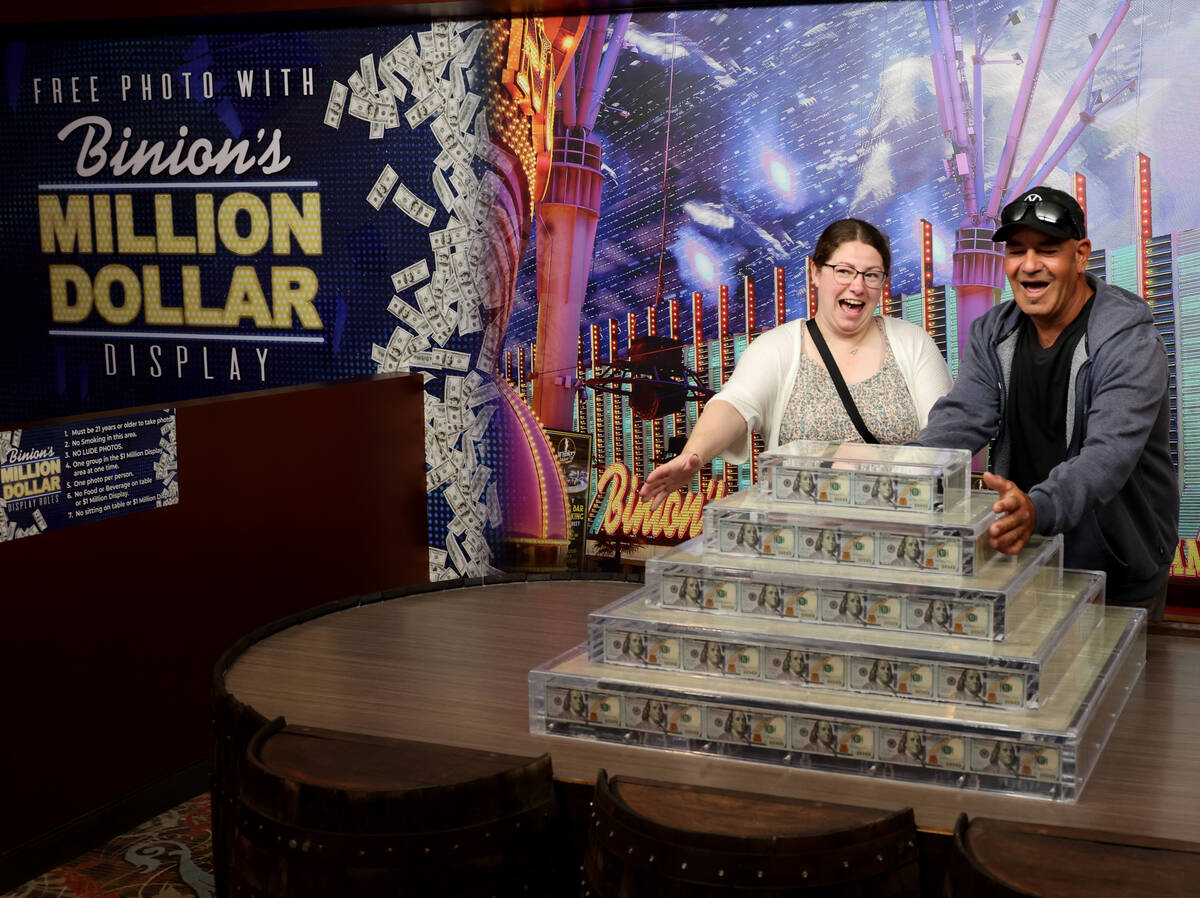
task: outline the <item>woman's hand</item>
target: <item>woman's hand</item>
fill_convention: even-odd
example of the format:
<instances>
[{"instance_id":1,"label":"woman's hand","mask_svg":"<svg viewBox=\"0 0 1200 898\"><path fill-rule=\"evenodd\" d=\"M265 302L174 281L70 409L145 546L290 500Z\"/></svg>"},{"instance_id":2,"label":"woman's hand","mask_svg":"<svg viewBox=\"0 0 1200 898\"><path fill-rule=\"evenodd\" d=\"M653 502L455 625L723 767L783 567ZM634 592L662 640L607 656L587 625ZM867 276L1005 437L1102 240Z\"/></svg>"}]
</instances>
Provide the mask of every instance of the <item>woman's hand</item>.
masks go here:
<instances>
[{"instance_id":1,"label":"woman's hand","mask_svg":"<svg viewBox=\"0 0 1200 898\"><path fill-rule=\"evenodd\" d=\"M651 511L656 510L671 493L687 486L702 466L701 458L696 452L686 451L653 470L648 476L639 493L640 500L651 502Z\"/></svg>"}]
</instances>

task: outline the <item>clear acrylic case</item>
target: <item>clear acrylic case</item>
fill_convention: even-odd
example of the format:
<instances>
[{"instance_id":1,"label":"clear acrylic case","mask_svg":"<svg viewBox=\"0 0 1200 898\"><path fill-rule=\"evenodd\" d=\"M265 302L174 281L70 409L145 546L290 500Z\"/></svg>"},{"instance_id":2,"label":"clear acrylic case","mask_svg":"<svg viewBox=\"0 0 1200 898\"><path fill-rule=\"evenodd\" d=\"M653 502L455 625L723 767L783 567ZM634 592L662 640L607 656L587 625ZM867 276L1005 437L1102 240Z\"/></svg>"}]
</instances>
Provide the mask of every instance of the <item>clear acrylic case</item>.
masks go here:
<instances>
[{"instance_id":1,"label":"clear acrylic case","mask_svg":"<svg viewBox=\"0 0 1200 898\"><path fill-rule=\"evenodd\" d=\"M530 715L532 732L736 758L770 764L844 772L967 789L1018 794L1069 802L1077 800L1145 663L1145 611L1111 607L1081 646L1074 661L1040 710L1013 711L929 702L898 702L891 696L862 693L831 693L818 688L700 676L678 671L593 663L587 643L530 672Z\"/></svg>"},{"instance_id":2,"label":"clear acrylic case","mask_svg":"<svg viewBox=\"0 0 1200 898\"><path fill-rule=\"evenodd\" d=\"M1036 604L1039 590L1056 588L1061 571L1061 537L1034 537L1018 556L994 555L973 577L949 576L889 567L838 569L829 565L768 557L750 558L707 552L703 534L646 562L646 582L652 604L717 614L758 617L774 615L788 621L830 624L850 623L868 629L911 630L970 639L1001 639L1021 625ZM861 614L847 616L854 594L862 597ZM937 625L931 612L935 607L946 610L943 625Z\"/></svg>"},{"instance_id":3,"label":"clear acrylic case","mask_svg":"<svg viewBox=\"0 0 1200 898\"><path fill-rule=\"evenodd\" d=\"M776 501L789 504L873 507L902 512L933 513L952 510L965 500L970 490L971 454L965 450L854 443L832 443L800 440L785 444L760 456L760 489Z\"/></svg>"},{"instance_id":4,"label":"clear acrylic case","mask_svg":"<svg viewBox=\"0 0 1200 898\"><path fill-rule=\"evenodd\" d=\"M892 569L950 576L972 576L995 554L988 542L987 529L995 520L995 492L975 491L953 509L937 513L896 514L895 510L851 505L846 506L782 504L760 491L744 490L707 504L703 513L703 536L707 551L753 558L775 558L843 567Z\"/></svg>"},{"instance_id":5,"label":"clear acrylic case","mask_svg":"<svg viewBox=\"0 0 1200 898\"><path fill-rule=\"evenodd\" d=\"M726 679L776 682L791 686L882 694L909 701L935 701L1012 710L1035 709L1048 698L1103 615L1105 577L1103 573L1067 571L1058 586L1041 591L1035 612L1003 643L959 639L924 632L813 624L781 618L776 614L746 614L734 619L719 619L647 603L651 590L644 588L589 615L589 657L593 662L647 669L663 669Z\"/></svg>"}]
</instances>

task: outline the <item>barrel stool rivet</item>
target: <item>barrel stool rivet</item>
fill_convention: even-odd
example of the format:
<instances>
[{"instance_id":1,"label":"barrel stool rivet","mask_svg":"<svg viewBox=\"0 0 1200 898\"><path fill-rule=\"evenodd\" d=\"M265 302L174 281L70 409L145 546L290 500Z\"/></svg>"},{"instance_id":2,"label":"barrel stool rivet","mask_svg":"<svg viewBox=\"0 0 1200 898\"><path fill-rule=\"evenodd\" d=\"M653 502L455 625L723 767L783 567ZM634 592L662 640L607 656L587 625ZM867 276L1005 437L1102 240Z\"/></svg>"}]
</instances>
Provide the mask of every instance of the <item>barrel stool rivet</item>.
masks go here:
<instances>
[{"instance_id":1,"label":"barrel stool rivet","mask_svg":"<svg viewBox=\"0 0 1200 898\"><path fill-rule=\"evenodd\" d=\"M301 845L300 850L305 853L309 852L311 847L311 843L309 840L305 840Z\"/></svg>"},{"instance_id":2,"label":"barrel stool rivet","mask_svg":"<svg viewBox=\"0 0 1200 898\"><path fill-rule=\"evenodd\" d=\"M317 850L322 852L324 848L323 843L317 843Z\"/></svg>"},{"instance_id":3,"label":"barrel stool rivet","mask_svg":"<svg viewBox=\"0 0 1200 898\"><path fill-rule=\"evenodd\" d=\"M491 837L491 833L489 832L485 832L485 839L490 839Z\"/></svg>"},{"instance_id":4,"label":"barrel stool rivet","mask_svg":"<svg viewBox=\"0 0 1200 898\"><path fill-rule=\"evenodd\" d=\"M725 875L725 871L723 869L719 869L718 872L718 877L722 877L722 879Z\"/></svg>"},{"instance_id":5,"label":"barrel stool rivet","mask_svg":"<svg viewBox=\"0 0 1200 898\"><path fill-rule=\"evenodd\" d=\"M610 831L608 835L610 839L614 837L615 833L615 831Z\"/></svg>"},{"instance_id":6,"label":"barrel stool rivet","mask_svg":"<svg viewBox=\"0 0 1200 898\"><path fill-rule=\"evenodd\" d=\"M761 870L757 870L756 873L757 878L762 879L765 873Z\"/></svg>"},{"instance_id":7,"label":"barrel stool rivet","mask_svg":"<svg viewBox=\"0 0 1200 898\"><path fill-rule=\"evenodd\" d=\"M456 851L460 848L459 844L454 844L451 849Z\"/></svg>"},{"instance_id":8,"label":"barrel stool rivet","mask_svg":"<svg viewBox=\"0 0 1200 898\"><path fill-rule=\"evenodd\" d=\"M278 834L277 834L275 838L276 843L281 843L282 841L282 835Z\"/></svg>"},{"instance_id":9,"label":"barrel stool rivet","mask_svg":"<svg viewBox=\"0 0 1200 898\"><path fill-rule=\"evenodd\" d=\"M878 854L880 855L877 855L877 861L881 862L881 864L884 860L884 858L882 854Z\"/></svg>"},{"instance_id":10,"label":"barrel stool rivet","mask_svg":"<svg viewBox=\"0 0 1200 898\"><path fill-rule=\"evenodd\" d=\"M687 862L682 862L680 868L682 870L686 870L687 868Z\"/></svg>"},{"instance_id":11,"label":"barrel stool rivet","mask_svg":"<svg viewBox=\"0 0 1200 898\"><path fill-rule=\"evenodd\" d=\"M427 855L431 854L431 850L428 846L424 849L424 853Z\"/></svg>"},{"instance_id":12,"label":"barrel stool rivet","mask_svg":"<svg viewBox=\"0 0 1200 898\"><path fill-rule=\"evenodd\" d=\"M654 855L650 855L648 859L649 862L652 863L656 860Z\"/></svg>"},{"instance_id":13,"label":"barrel stool rivet","mask_svg":"<svg viewBox=\"0 0 1200 898\"><path fill-rule=\"evenodd\" d=\"M801 874L801 878L806 879L807 879L809 875L807 870L802 870Z\"/></svg>"},{"instance_id":14,"label":"barrel stool rivet","mask_svg":"<svg viewBox=\"0 0 1200 898\"><path fill-rule=\"evenodd\" d=\"M848 860L843 860L843 868L848 869L850 865Z\"/></svg>"},{"instance_id":15,"label":"barrel stool rivet","mask_svg":"<svg viewBox=\"0 0 1200 898\"><path fill-rule=\"evenodd\" d=\"M365 856L365 850L363 849L359 849L358 852L358 856L361 857Z\"/></svg>"},{"instance_id":16,"label":"barrel stool rivet","mask_svg":"<svg viewBox=\"0 0 1200 898\"><path fill-rule=\"evenodd\" d=\"M288 847L293 850L297 848L297 842L294 838L289 840Z\"/></svg>"},{"instance_id":17,"label":"barrel stool rivet","mask_svg":"<svg viewBox=\"0 0 1200 898\"><path fill-rule=\"evenodd\" d=\"M393 846L387 846L386 849L386 853L391 854L392 854L394 850Z\"/></svg>"},{"instance_id":18,"label":"barrel stool rivet","mask_svg":"<svg viewBox=\"0 0 1200 898\"><path fill-rule=\"evenodd\" d=\"M627 849L627 854L632 855L634 854L634 849L635 848L631 847Z\"/></svg>"}]
</instances>

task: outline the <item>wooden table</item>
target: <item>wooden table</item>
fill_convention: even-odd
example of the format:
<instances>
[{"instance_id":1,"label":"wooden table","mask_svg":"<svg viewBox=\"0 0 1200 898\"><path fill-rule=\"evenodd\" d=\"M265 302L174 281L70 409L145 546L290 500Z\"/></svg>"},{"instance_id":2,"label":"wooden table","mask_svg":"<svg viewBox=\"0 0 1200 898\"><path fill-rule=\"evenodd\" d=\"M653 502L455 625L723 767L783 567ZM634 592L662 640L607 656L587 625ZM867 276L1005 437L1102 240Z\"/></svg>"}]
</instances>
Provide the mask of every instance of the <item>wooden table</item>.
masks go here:
<instances>
[{"instance_id":1,"label":"wooden table","mask_svg":"<svg viewBox=\"0 0 1200 898\"><path fill-rule=\"evenodd\" d=\"M633 591L634 583L576 580L504 583L405 596L326 615L287 628L251 646L229 666L224 683L234 697L269 718L282 715L288 722L351 732L442 743L513 754L551 753L557 778L593 783L600 766L614 774L882 808L914 807L919 827L945 831L952 829L958 813L1200 843L1200 639L1154 636L1149 639L1147 666L1079 801L1074 804L794 769L721 758L530 734L528 671L585 640L587 613Z\"/></svg>"}]
</instances>

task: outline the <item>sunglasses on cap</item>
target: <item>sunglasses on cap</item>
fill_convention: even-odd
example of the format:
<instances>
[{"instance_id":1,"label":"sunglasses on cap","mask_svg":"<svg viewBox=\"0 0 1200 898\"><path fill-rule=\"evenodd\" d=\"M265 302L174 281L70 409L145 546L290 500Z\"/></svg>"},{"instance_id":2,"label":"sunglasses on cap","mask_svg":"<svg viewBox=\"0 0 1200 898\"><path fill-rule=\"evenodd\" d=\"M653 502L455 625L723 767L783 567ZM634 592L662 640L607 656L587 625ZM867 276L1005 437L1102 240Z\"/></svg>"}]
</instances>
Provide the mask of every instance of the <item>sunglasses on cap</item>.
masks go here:
<instances>
[{"instance_id":1,"label":"sunglasses on cap","mask_svg":"<svg viewBox=\"0 0 1200 898\"><path fill-rule=\"evenodd\" d=\"M1084 236L1071 211L1063 205L1053 200L1030 197L1022 201L1011 203L1001 211L1001 225L1004 226L1018 223L1025 220L1030 213L1039 221L1060 229L1070 234L1073 239L1081 240Z\"/></svg>"}]
</instances>

